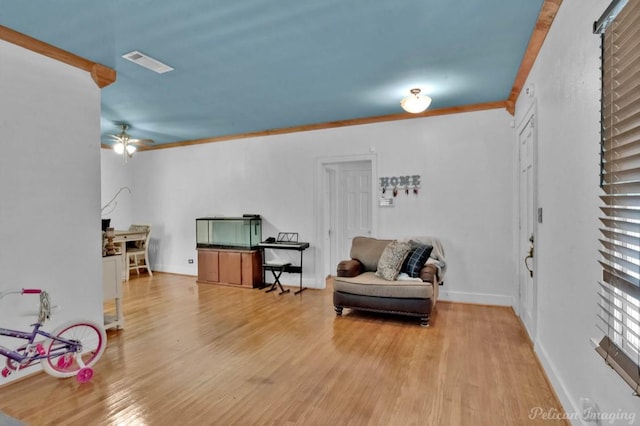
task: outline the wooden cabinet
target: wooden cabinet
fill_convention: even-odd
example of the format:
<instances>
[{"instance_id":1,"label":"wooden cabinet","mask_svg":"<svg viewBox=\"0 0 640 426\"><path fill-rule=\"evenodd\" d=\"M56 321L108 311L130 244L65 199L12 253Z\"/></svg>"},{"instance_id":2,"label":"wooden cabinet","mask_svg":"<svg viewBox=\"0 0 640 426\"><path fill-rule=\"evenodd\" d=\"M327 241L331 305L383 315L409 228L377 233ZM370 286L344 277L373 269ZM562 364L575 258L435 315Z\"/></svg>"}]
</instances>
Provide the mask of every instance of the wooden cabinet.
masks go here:
<instances>
[{"instance_id":1,"label":"wooden cabinet","mask_svg":"<svg viewBox=\"0 0 640 426\"><path fill-rule=\"evenodd\" d=\"M198 282L237 286L250 288L259 287L262 283L262 256L260 250L238 250L216 249L208 249L200 248L198 251Z\"/></svg>"},{"instance_id":2,"label":"wooden cabinet","mask_svg":"<svg viewBox=\"0 0 640 426\"><path fill-rule=\"evenodd\" d=\"M223 251L219 253L219 281L230 284L237 285L242 285L242 257L240 252Z\"/></svg>"},{"instance_id":3,"label":"wooden cabinet","mask_svg":"<svg viewBox=\"0 0 640 426\"><path fill-rule=\"evenodd\" d=\"M103 301L115 300L115 316L104 314L104 323L105 329L115 328L119 329L124 327L124 318L122 306L122 283L123 279L122 266L123 264L122 255L115 255L113 256L103 257L102 281L103 285Z\"/></svg>"},{"instance_id":4,"label":"wooden cabinet","mask_svg":"<svg viewBox=\"0 0 640 426\"><path fill-rule=\"evenodd\" d=\"M198 281L207 282L219 282L219 252L216 250L202 250L198 250Z\"/></svg>"},{"instance_id":5,"label":"wooden cabinet","mask_svg":"<svg viewBox=\"0 0 640 426\"><path fill-rule=\"evenodd\" d=\"M246 287L254 287L261 286L263 281L262 266L262 251L256 251L254 252L245 252L241 253L241 266L242 270L241 275L242 285Z\"/></svg>"}]
</instances>

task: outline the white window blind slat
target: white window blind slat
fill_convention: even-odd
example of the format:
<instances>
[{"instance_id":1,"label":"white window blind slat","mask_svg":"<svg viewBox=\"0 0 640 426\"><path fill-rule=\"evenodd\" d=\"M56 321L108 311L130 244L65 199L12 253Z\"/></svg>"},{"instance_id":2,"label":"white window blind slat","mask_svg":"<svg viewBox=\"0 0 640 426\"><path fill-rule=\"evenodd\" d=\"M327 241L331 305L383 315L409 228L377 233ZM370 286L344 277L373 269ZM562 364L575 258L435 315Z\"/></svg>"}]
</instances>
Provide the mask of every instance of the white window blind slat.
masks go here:
<instances>
[{"instance_id":1,"label":"white window blind slat","mask_svg":"<svg viewBox=\"0 0 640 426\"><path fill-rule=\"evenodd\" d=\"M618 289L635 299L640 301L640 290L638 286L639 284L637 280L633 276L626 274L620 270L615 268L608 264L604 260L600 260L599 262L603 268L603 282L614 288ZM637 281L634 283L634 279Z\"/></svg>"},{"instance_id":2,"label":"white window blind slat","mask_svg":"<svg viewBox=\"0 0 640 426\"><path fill-rule=\"evenodd\" d=\"M629 244L637 244L640 237L639 233L626 232L626 231L601 228L600 230L603 234L603 235L611 240L615 241L616 240L625 242Z\"/></svg>"},{"instance_id":3,"label":"white window blind slat","mask_svg":"<svg viewBox=\"0 0 640 426\"><path fill-rule=\"evenodd\" d=\"M630 180L632 181L619 181L610 183L608 186L610 186L614 194L640 194L640 181Z\"/></svg>"},{"instance_id":4,"label":"white window blind slat","mask_svg":"<svg viewBox=\"0 0 640 426\"><path fill-rule=\"evenodd\" d=\"M618 229L635 233L640 232L640 222L636 219L630 219L619 217L610 217L601 217L600 220L608 229L616 230Z\"/></svg>"},{"instance_id":5,"label":"white window blind slat","mask_svg":"<svg viewBox=\"0 0 640 426\"><path fill-rule=\"evenodd\" d=\"M605 116L605 124L608 120L610 123L604 126L607 130L610 125L614 135L611 137L615 138L618 134L627 132L635 129L635 125L640 118L640 109L635 105L631 104L626 107L621 104L616 104L615 107L619 109L610 116ZM640 84L640 74L637 82Z\"/></svg>"},{"instance_id":6,"label":"white window blind slat","mask_svg":"<svg viewBox=\"0 0 640 426\"><path fill-rule=\"evenodd\" d=\"M607 217L620 218L627 219L636 220L640 221L640 209L634 206L601 206L601 210L603 214Z\"/></svg>"},{"instance_id":7,"label":"white window blind slat","mask_svg":"<svg viewBox=\"0 0 640 426\"><path fill-rule=\"evenodd\" d=\"M613 194L607 195L600 196L601 200L608 206L629 206L627 207L637 206L640 201L640 194Z\"/></svg>"},{"instance_id":8,"label":"white window blind slat","mask_svg":"<svg viewBox=\"0 0 640 426\"><path fill-rule=\"evenodd\" d=\"M638 148L640 137L640 128L631 128L623 132L617 132L615 140L609 139L605 141L603 146L607 151L611 150L615 150L622 153L630 152L638 152ZM634 169L628 170L628 169L624 172L631 172L635 171ZM638 172L635 176L640 176L640 172Z\"/></svg>"},{"instance_id":9,"label":"white window blind slat","mask_svg":"<svg viewBox=\"0 0 640 426\"><path fill-rule=\"evenodd\" d=\"M640 154L634 154L624 151L614 156L615 152L607 152L603 153L604 168L605 172L613 172L629 170L633 168L637 168L640 167Z\"/></svg>"},{"instance_id":10,"label":"white window blind slat","mask_svg":"<svg viewBox=\"0 0 640 426\"><path fill-rule=\"evenodd\" d=\"M622 242L608 241L600 240L603 245L607 250L619 253L623 256L631 257L635 255L638 250L637 246L633 245L628 245Z\"/></svg>"}]
</instances>

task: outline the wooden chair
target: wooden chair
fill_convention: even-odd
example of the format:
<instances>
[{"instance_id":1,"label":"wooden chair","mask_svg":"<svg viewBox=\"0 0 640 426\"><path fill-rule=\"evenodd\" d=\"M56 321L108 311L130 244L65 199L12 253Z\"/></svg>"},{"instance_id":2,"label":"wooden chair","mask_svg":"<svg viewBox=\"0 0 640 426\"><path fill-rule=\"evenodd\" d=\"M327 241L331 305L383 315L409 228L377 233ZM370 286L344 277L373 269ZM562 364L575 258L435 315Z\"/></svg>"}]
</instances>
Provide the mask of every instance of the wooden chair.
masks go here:
<instances>
[{"instance_id":1,"label":"wooden chair","mask_svg":"<svg viewBox=\"0 0 640 426\"><path fill-rule=\"evenodd\" d=\"M131 246L128 245L126 250L128 265L127 279L129 276L130 271L135 270L138 275L140 274L140 269L146 269L149 275L152 276L152 271L149 265L149 256L148 251L151 229L151 225L131 225L128 230L146 232L146 238L143 240L130 242Z\"/></svg>"}]
</instances>

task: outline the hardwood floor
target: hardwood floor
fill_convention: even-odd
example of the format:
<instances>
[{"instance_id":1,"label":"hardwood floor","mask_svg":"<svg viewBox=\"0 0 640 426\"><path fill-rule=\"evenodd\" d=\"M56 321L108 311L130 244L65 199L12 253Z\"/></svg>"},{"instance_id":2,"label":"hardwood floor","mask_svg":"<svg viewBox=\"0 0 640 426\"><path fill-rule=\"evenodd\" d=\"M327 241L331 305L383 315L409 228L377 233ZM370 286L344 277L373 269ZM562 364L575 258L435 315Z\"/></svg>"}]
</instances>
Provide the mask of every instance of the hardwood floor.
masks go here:
<instances>
[{"instance_id":1,"label":"hardwood floor","mask_svg":"<svg viewBox=\"0 0 640 426\"><path fill-rule=\"evenodd\" d=\"M94 378L89 384L80 384L74 379L56 379L42 373L0 388L0 410L30 425L339 425L517 425L555 422L528 415L537 407L545 413L564 413L542 372L519 321L510 308L469 305L439 302L430 328L420 328L416 319L345 311L341 318L333 312L331 289L306 291L297 296L195 283L195 278L157 273L151 278L144 275L125 283L125 330L108 332L108 346L101 360L96 364Z\"/></svg>"}]
</instances>

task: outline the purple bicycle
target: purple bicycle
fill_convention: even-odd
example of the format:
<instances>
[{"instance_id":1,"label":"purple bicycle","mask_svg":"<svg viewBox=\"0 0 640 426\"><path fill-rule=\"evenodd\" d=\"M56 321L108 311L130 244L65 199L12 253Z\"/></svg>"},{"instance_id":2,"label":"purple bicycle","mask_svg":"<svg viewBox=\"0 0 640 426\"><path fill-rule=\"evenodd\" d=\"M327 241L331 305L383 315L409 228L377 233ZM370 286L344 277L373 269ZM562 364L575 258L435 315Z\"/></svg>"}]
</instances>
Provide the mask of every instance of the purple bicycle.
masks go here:
<instances>
[{"instance_id":1,"label":"purple bicycle","mask_svg":"<svg viewBox=\"0 0 640 426\"><path fill-rule=\"evenodd\" d=\"M24 331L0 328L0 336L6 336L26 341L26 343L14 350L0 345L0 355L7 358L6 365L1 372L2 377L7 377L14 372L40 362L43 370L52 376L60 378L75 376L79 383L89 382L93 375L92 367L98 360L104 351L106 344L106 334L103 327L91 321L71 321L60 326L50 333L41 329L42 325L50 315L50 302L47 292L39 289L23 289L0 292L0 299L10 294L40 294L40 309L37 322L32 325L32 331Z\"/></svg>"}]
</instances>

